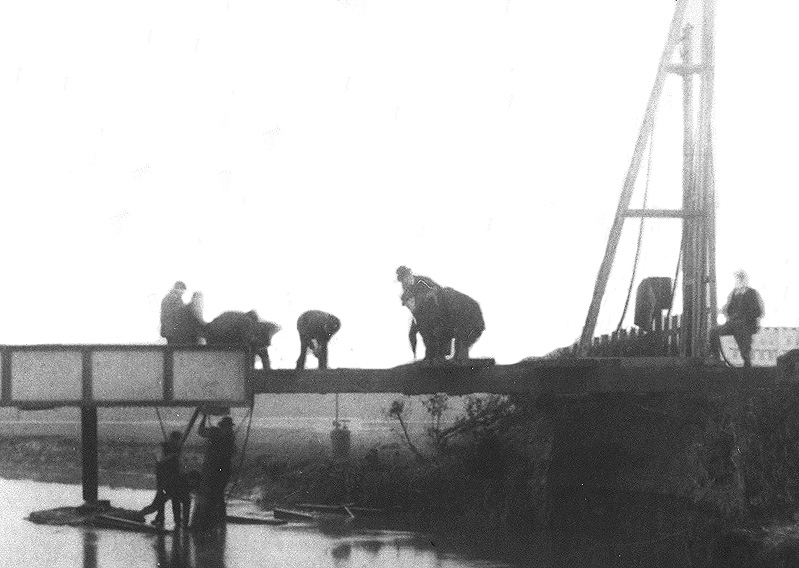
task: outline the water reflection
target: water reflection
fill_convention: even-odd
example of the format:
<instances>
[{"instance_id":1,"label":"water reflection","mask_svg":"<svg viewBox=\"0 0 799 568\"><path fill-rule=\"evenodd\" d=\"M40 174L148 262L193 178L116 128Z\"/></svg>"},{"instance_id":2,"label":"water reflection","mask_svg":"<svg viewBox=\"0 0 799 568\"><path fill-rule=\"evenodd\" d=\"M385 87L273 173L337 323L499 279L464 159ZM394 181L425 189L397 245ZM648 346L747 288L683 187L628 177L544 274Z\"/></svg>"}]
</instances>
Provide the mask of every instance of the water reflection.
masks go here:
<instances>
[{"instance_id":1,"label":"water reflection","mask_svg":"<svg viewBox=\"0 0 799 568\"><path fill-rule=\"evenodd\" d=\"M155 553L154 564L155 568L225 568L225 532L213 532L196 534L185 531L166 535L161 534L156 537L153 546ZM96 531L88 529L83 532L83 568L98 568L98 544L99 538Z\"/></svg>"},{"instance_id":2,"label":"water reflection","mask_svg":"<svg viewBox=\"0 0 799 568\"><path fill-rule=\"evenodd\" d=\"M349 565L348 562L354 550L360 549L364 551L369 558L370 564L374 564L374 560L380 553L385 543L375 539L341 543L333 547L330 551L330 556L334 559L334 566L342 568ZM395 540L395 547L399 548L400 544L399 540Z\"/></svg>"},{"instance_id":3,"label":"water reflection","mask_svg":"<svg viewBox=\"0 0 799 568\"><path fill-rule=\"evenodd\" d=\"M334 565L337 567L344 565L346 565L346 561L350 559L352 552L352 545L348 543L343 543L338 545L331 549L330 554L334 561Z\"/></svg>"},{"instance_id":4,"label":"water reflection","mask_svg":"<svg viewBox=\"0 0 799 568\"><path fill-rule=\"evenodd\" d=\"M91 530L86 530L83 535L83 568L98 568L97 553L97 543L98 537L95 531Z\"/></svg>"},{"instance_id":5,"label":"water reflection","mask_svg":"<svg viewBox=\"0 0 799 568\"><path fill-rule=\"evenodd\" d=\"M0 546L3 550L3 566L18 566L28 568L166 568L249 568L257 566L271 566L357 568L368 566L379 568L479 568L504 566L501 562L485 560L485 555L436 545L414 533L365 527L356 522L325 526L288 525L283 527L250 525L230 525L226 532L200 534L184 533L156 534L62 526L37 525L24 519L30 512L80 502L81 487L20 481L0 480L0 502L7 504L0 518ZM101 488L101 497L110 499L115 505L136 510L150 501L151 492Z\"/></svg>"},{"instance_id":6,"label":"water reflection","mask_svg":"<svg viewBox=\"0 0 799 568\"><path fill-rule=\"evenodd\" d=\"M161 568L225 568L225 537L224 532L218 532L198 534L183 531L169 536L159 535L155 544L156 554L156 567Z\"/></svg>"}]
</instances>

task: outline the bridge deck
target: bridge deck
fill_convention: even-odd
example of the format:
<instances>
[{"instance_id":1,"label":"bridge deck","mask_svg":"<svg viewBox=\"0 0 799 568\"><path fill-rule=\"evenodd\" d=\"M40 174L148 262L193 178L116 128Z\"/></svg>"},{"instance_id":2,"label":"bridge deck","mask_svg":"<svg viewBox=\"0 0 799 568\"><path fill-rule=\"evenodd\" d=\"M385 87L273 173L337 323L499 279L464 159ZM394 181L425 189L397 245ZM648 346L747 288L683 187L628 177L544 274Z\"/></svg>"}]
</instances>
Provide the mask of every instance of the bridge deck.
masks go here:
<instances>
[{"instance_id":1,"label":"bridge deck","mask_svg":"<svg viewBox=\"0 0 799 568\"><path fill-rule=\"evenodd\" d=\"M487 366L479 360L472 366L450 364L436 365L417 363L386 369L272 370L252 372L251 387L255 394L304 393L396 393L419 395L443 392L453 395L476 393L526 393L536 395L582 395L600 393L691 393L704 396L727 392L765 388L779 379L775 367L759 367L748 369L703 365L699 359L661 358L613 358L538 360L508 365Z\"/></svg>"}]
</instances>

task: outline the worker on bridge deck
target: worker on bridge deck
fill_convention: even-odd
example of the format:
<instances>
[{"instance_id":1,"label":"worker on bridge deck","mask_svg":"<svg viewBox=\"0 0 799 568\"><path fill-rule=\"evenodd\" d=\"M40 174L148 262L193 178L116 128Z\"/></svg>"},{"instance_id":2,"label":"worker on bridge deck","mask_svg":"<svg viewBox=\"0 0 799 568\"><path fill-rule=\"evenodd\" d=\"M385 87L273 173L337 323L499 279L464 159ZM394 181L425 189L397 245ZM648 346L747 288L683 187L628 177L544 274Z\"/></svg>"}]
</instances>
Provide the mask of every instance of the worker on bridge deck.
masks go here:
<instances>
[{"instance_id":1,"label":"worker on bridge deck","mask_svg":"<svg viewBox=\"0 0 799 568\"><path fill-rule=\"evenodd\" d=\"M405 266L401 266L396 269L397 279L402 284L403 293L421 299L434 299L437 304L440 302L441 291L442 287L430 278L425 276L414 274L412 270Z\"/></svg>"},{"instance_id":2,"label":"worker on bridge deck","mask_svg":"<svg viewBox=\"0 0 799 568\"><path fill-rule=\"evenodd\" d=\"M187 288L185 283L181 281L177 281L162 300L160 312L161 327L160 334L167 340L167 344L174 345L182 342L181 322L186 306L182 298Z\"/></svg>"},{"instance_id":3,"label":"worker on bridge deck","mask_svg":"<svg viewBox=\"0 0 799 568\"><path fill-rule=\"evenodd\" d=\"M203 317L203 296L201 292L197 291L193 294L190 303L184 304L182 297L186 290L186 284L181 281L177 281L169 292L163 299L161 303L161 336L167 339L167 345L199 345L205 329L205 323Z\"/></svg>"},{"instance_id":4,"label":"worker on bridge deck","mask_svg":"<svg viewBox=\"0 0 799 568\"><path fill-rule=\"evenodd\" d=\"M727 318L725 324L712 329L710 333L712 356L718 356L721 352L720 336L733 335L740 351L744 367L752 367L751 359L752 337L759 329L759 319L765 314L762 299L759 293L749 286L747 273L743 270L738 270L734 274L736 284L722 310Z\"/></svg>"}]
</instances>

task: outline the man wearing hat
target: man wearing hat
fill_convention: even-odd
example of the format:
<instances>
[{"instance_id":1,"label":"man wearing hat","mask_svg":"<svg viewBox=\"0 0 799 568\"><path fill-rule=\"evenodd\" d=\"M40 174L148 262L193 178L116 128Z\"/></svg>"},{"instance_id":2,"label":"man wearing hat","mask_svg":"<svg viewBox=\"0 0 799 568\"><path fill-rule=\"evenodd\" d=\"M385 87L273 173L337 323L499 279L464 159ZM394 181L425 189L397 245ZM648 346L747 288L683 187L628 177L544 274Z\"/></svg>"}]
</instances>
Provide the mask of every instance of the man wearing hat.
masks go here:
<instances>
[{"instance_id":1,"label":"man wearing hat","mask_svg":"<svg viewBox=\"0 0 799 568\"><path fill-rule=\"evenodd\" d=\"M181 281L177 281L161 302L161 329L160 333L162 337L166 338L167 344L173 345L182 343L184 334L183 315L187 308L183 301L183 295L187 288L185 283Z\"/></svg>"},{"instance_id":2,"label":"man wearing hat","mask_svg":"<svg viewBox=\"0 0 799 568\"><path fill-rule=\"evenodd\" d=\"M403 265L396 269L397 279L402 285L403 295L414 297L419 303L422 299L433 298L438 304L440 300L441 286L428 277L414 274L411 269Z\"/></svg>"},{"instance_id":3,"label":"man wearing hat","mask_svg":"<svg viewBox=\"0 0 799 568\"><path fill-rule=\"evenodd\" d=\"M204 461L202 469L199 500L195 512L193 528L208 528L224 524L226 515L225 498L225 488L231 476L232 466L232 459L235 452L235 436L232 419L228 416L223 417L216 426L207 426L208 417L204 414L197 433L206 440Z\"/></svg>"},{"instance_id":4,"label":"man wearing hat","mask_svg":"<svg viewBox=\"0 0 799 568\"><path fill-rule=\"evenodd\" d=\"M757 291L749 286L747 273L743 270L738 270L734 274L736 284L722 310L727 318L726 323L711 330L710 339L712 354L717 357L721 352L720 336L729 335L733 336L740 351L744 367L752 367L751 359L752 337L759 329L759 319L763 316L764 312L762 299Z\"/></svg>"}]
</instances>

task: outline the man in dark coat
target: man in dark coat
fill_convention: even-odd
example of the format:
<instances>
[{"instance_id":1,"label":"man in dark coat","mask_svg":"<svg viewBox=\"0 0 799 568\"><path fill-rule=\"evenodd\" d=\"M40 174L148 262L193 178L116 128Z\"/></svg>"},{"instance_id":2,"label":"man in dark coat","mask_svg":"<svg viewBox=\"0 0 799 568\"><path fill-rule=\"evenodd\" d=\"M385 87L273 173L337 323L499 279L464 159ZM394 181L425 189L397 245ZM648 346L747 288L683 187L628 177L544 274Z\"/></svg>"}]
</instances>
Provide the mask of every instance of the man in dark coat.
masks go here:
<instances>
[{"instance_id":1,"label":"man in dark coat","mask_svg":"<svg viewBox=\"0 0 799 568\"><path fill-rule=\"evenodd\" d=\"M720 336L733 335L740 351L744 367L752 367L751 359L752 337L759 329L759 320L764 314L763 303L759 293L748 285L748 276L743 270L739 270L734 273L736 283L735 288L730 294L727 302L722 310L727 318L726 323L711 330L710 338L713 355L718 355L721 351Z\"/></svg>"},{"instance_id":2,"label":"man in dark coat","mask_svg":"<svg viewBox=\"0 0 799 568\"><path fill-rule=\"evenodd\" d=\"M217 526L224 526L226 517L225 490L232 473L232 459L235 452L235 434L232 419L228 416L223 417L216 426L207 427L207 416L203 415L197 434L206 439L204 460L201 472L201 479L193 523L193 528L211 528Z\"/></svg>"},{"instance_id":3,"label":"man in dark coat","mask_svg":"<svg viewBox=\"0 0 799 568\"><path fill-rule=\"evenodd\" d=\"M308 348L310 348L318 360L320 369L326 369L328 361L328 344L333 335L340 329L341 325L340 319L331 314L317 310L311 310L303 313L298 319L297 326L301 343L301 351L296 366L297 370L304 370Z\"/></svg>"},{"instance_id":4,"label":"man in dark coat","mask_svg":"<svg viewBox=\"0 0 799 568\"><path fill-rule=\"evenodd\" d=\"M161 320L161 328L160 333L162 337L166 338L167 344L174 345L183 343L184 335L184 313L186 310L186 304L184 304L182 297L186 290L186 284L181 281L177 281L161 302L160 316Z\"/></svg>"},{"instance_id":5,"label":"man in dark coat","mask_svg":"<svg viewBox=\"0 0 799 568\"><path fill-rule=\"evenodd\" d=\"M271 344L271 338L280 330L280 326L272 322L260 320L256 311L253 310L249 312L231 311L224 312L203 327L203 333L208 345L240 345L249 348L260 357L264 369L270 368L268 348Z\"/></svg>"},{"instance_id":6,"label":"man in dark coat","mask_svg":"<svg viewBox=\"0 0 799 568\"><path fill-rule=\"evenodd\" d=\"M188 525L191 499L187 479L181 473L180 459L182 436L180 432L171 432L170 439L162 444L162 456L156 464L156 495L152 503L141 510L141 514L146 515L153 512L157 513L152 524L162 527L165 521L165 506L167 501L171 501L175 530Z\"/></svg>"}]
</instances>

